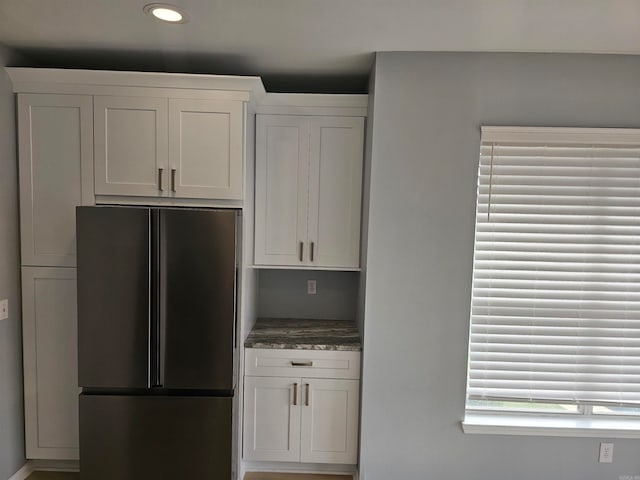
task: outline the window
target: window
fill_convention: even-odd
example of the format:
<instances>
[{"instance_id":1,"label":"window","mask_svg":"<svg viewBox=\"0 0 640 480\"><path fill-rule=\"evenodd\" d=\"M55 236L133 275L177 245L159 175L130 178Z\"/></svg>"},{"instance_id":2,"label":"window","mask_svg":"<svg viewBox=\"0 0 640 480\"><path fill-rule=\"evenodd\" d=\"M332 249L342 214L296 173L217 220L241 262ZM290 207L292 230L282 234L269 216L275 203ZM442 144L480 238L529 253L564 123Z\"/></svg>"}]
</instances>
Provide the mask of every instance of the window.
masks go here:
<instances>
[{"instance_id":1,"label":"window","mask_svg":"<svg viewBox=\"0 0 640 480\"><path fill-rule=\"evenodd\" d=\"M640 437L640 130L483 127L478 184L466 409L464 431L492 431L506 429L508 433L523 433L540 428L542 434L601 434Z\"/></svg>"}]
</instances>

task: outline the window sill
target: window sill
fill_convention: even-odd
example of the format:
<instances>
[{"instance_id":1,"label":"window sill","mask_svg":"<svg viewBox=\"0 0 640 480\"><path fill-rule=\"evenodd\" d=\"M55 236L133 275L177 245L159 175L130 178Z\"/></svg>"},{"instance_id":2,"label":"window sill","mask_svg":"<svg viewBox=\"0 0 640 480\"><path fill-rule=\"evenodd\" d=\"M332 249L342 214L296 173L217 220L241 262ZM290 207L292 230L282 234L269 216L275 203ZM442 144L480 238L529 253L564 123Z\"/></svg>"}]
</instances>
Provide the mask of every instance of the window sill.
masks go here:
<instances>
[{"instance_id":1,"label":"window sill","mask_svg":"<svg viewBox=\"0 0 640 480\"><path fill-rule=\"evenodd\" d=\"M640 419L620 418L582 418L572 417L562 418L546 416L542 417L519 415L491 414L467 413L462 423L463 432L470 434L492 434L544 436L587 437L610 438L640 438Z\"/></svg>"}]
</instances>

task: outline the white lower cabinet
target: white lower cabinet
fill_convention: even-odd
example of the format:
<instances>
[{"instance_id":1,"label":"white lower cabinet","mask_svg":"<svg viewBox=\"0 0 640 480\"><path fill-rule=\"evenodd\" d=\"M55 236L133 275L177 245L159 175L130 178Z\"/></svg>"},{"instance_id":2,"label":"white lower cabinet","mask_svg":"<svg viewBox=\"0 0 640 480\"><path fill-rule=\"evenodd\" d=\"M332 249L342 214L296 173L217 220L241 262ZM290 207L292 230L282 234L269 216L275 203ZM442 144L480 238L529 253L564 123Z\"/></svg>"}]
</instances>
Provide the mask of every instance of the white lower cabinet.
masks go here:
<instances>
[{"instance_id":1,"label":"white lower cabinet","mask_svg":"<svg viewBox=\"0 0 640 480\"><path fill-rule=\"evenodd\" d=\"M357 462L359 402L359 379L268 376L253 376L245 375L243 458L249 461L270 461L316 463L353 464ZM293 374L297 369L315 376L332 376L332 369L325 367L332 362L332 352L314 352L313 361L300 357L300 351L278 351L297 355L302 360L291 359L290 366L278 367L279 371L290 369ZM253 360L259 363L261 359L248 349L247 363ZM310 362L320 366L316 372L306 365ZM273 357L266 357L261 360L273 362ZM339 371L335 376L343 376L345 371ZM348 353L359 356L359 352ZM326 360L321 357L326 353ZM346 352L336 352L342 355Z\"/></svg>"},{"instance_id":2,"label":"white lower cabinet","mask_svg":"<svg viewBox=\"0 0 640 480\"><path fill-rule=\"evenodd\" d=\"M23 338L26 457L30 459L49 459L78 460L78 422L77 335L76 268L22 267Z\"/></svg>"},{"instance_id":3,"label":"white lower cabinet","mask_svg":"<svg viewBox=\"0 0 640 480\"><path fill-rule=\"evenodd\" d=\"M300 461L300 401L294 402L299 393L293 390L299 388L300 378L258 377L245 377L244 458L248 460L275 461Z\"/></svg>"},{"instance_id":4,"label":"white lower cabinet","mask_svg":"<svg viewBox=\"0 0 640 480\"><path fill-rule=\"evenodd\" d=\"M323 379L303 379L301 383L303 386L305 402L301 409L300 462L323 463L356 464L357 450L359 395L359 380Z\"/></svg>"}]
</instances>

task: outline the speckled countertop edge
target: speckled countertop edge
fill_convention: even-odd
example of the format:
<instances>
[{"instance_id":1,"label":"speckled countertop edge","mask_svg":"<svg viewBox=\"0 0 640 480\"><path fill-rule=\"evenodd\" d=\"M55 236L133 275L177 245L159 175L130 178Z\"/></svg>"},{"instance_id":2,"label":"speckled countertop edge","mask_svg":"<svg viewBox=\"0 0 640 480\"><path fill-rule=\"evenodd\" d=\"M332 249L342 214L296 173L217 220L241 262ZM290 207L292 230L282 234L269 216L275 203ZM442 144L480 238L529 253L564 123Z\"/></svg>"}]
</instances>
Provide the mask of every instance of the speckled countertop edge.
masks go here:
<instances>
[{"instance_id":1,"label":"speckled countertop edge","mask_svg":"<svg viewBox=\"0 0 640 480\"><path fill-rule=\"evenodd\" d=\"M245 348L286 349L348 351L361 351L361 341L357 327L354 321L330 320L302 319L259 318L244 344Z\"/></svg>"}]
</instances>

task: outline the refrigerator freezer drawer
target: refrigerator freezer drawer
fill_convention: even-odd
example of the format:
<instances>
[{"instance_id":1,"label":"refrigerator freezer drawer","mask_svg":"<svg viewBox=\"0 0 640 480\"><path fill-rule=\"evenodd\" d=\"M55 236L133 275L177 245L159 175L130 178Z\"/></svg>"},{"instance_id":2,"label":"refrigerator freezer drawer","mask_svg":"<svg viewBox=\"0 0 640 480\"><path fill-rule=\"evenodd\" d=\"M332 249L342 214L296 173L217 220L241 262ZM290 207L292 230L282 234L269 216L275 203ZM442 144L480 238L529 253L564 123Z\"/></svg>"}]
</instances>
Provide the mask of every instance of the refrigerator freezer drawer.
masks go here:
<instances>
[{"instance_id":1,"label":"refrigerator freezer drawer","mask_svg":"<svg viewBox=\"0 0 640 480\"><path fill-rule=\"evenodd\" d=\"M174 480L178 478L193 479L232 479L232 397L207 397L90 395L82 394L80 398L80 480L137 480L141 479Z\"/></svg>"}]
</instances>

